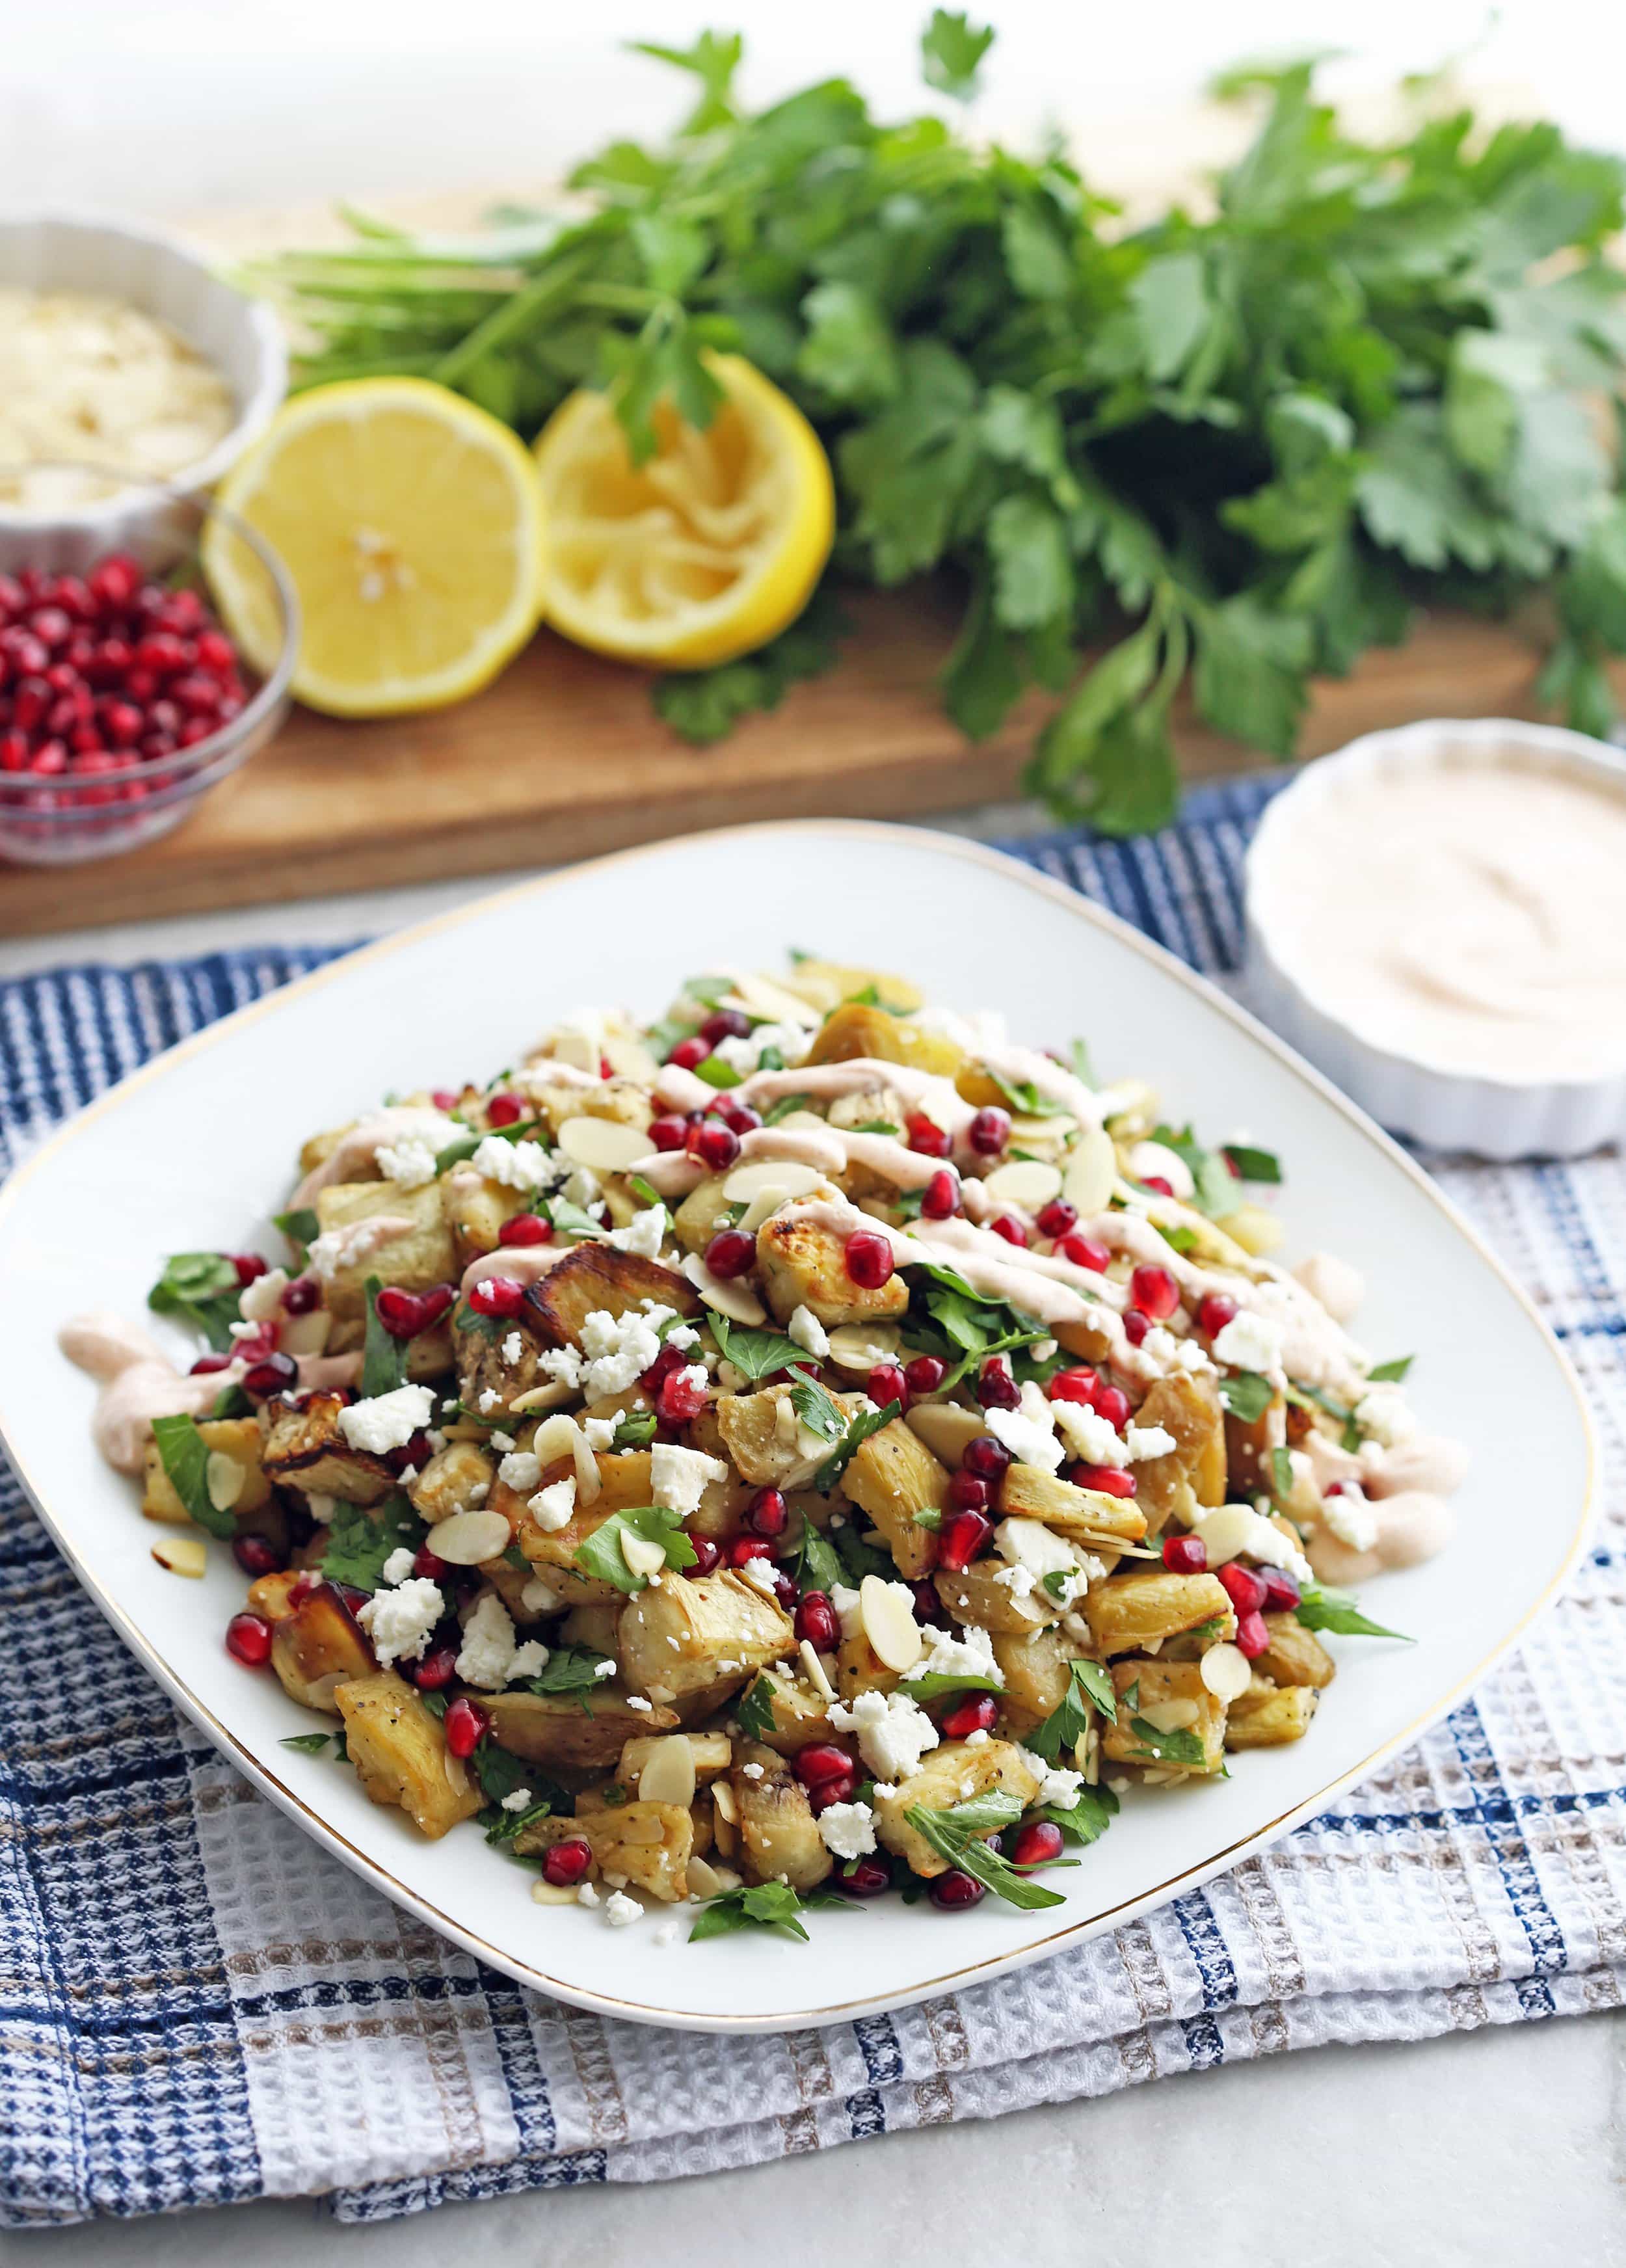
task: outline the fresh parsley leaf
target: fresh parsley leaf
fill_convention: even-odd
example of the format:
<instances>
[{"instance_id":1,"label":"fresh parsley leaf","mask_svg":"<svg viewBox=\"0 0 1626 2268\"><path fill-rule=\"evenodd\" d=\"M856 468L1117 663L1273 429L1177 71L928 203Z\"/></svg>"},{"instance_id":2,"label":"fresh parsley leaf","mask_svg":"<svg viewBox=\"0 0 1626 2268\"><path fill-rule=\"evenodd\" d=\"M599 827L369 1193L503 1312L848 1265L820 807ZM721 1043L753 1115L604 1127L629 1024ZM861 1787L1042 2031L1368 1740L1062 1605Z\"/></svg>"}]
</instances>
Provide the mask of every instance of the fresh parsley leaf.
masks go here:
<instances>
[{"instance_id":1,"label":"fresh parsley leaf","mask_svg":"<svg viewBox=\"0 0 1626 2268\"><path fill-rule=\"evenodd\" d=\"M166 1473L190 1518L207 1532L222 1540L229 1540L236 1535L236 1521L232 1511L216 1508L207 1489L207 1467L210 1453L195 1420L188 1415L158 1417L152 1421L152 1433Z\"/></svg>"},{"instance_id":2,"label":"fresh parsley leaf","mask_svg":"<svg viewBox=\"0 0 1626 2268\"><path fill-rule=\"evenodd\" d=\"M922 1702L963 1691L997 1692L1002 1690L1000 1681L984 1675L968 1672L952 1673L932 1672L902 1681L897 1690L911 1698Z\"/></svg>"},{"instance_id":3,"label":"fresh parsley leaf","mask_svg":"<svg viewBox=\"0 0 1626 2268\"><path fill-rule=\"evenodd\" d=\"M813 1108L813 1098L806 1094L791 1094L780 1097L773 1102L763 1115L763 1123L767 1126L776 1125L797 1112L806 1111Z\"/></svg>"},{"instance_id":4,"label":"fresh parsley leaf","mask_svg":"<svg viewBox=\"0 0 1626 2268\"><path fill-rule=\"evenodd\" d=\"M820 1467L813 1478L813 1488L825 1492L835 1485L861 1443L886 1426L901 1414L901 1404L894 1400L881 1409L859 1412L847 1425L843 1436L831 1456Z\"/></svg>"},{"instance_id":5,"label":"fresh parsley leaf","mask_svg":"<svg viewBox=\"0 0 1626 2268\"><path fill-rule=\"evenodd\" d=\"M1403 1358L1394 1359L1375 1366L1367 1374L1369 1383L1398 1382L1405 1379L1416 1358L1410 1354Z\"/></svg>"},{"instance_id":6,"label":"fresh parsley leaf","mask_svg":"<svg viewBox=\"0 0 1626 2268\"><path fill-rule=\"evenodd\" d=\"M1269 1452L1268 1460L1272 1478L1272 1491L1278 1503L1285 1504L1291 1498L1294 1482L1290 1454L1284 1446L1275 1446Z\"/></svg>"},{"instance_id":7,"label":"fresh parsley leaf","mask_svg":"<svg viewBox=\"0 0 1626 2268\"><path fill-rule=\"evenodd\" d=\"M587 1241L605 1241L608 1234L607 1229L581 1207L563 1197L555 1197L546 1201L542 1206L556 1233L578 1242Z\"/></svg>"},{"instance_id":8,"label":"fresh parsley leaf","mask_svg":"<svg viewBox=\"0 0 1626 2268\"><path fill-rule=\"evenodd\" d=\"M742 1074L732 1064L714 1053L693 1067L695 1075L714 1089L727 1090L742 1084Z\"/></svg>"},{"instance_id":9,"label":"fresh parsley leaf","mask_svg":"<svg viewBox=\"0 0 1626 2268\"><path fill-rule=\"evenodd\" d=\"M429 1531L404 1495L395 1494L372 1509L336 1501L329 1522L329 1538L320 1568L325 1579L372 1594L382 1584L384 1564L397 1548L418 1550Z\"/></svg>"},{"instance_id":10,"label":"fresh parsley leaf","mask_svg":"<svg viewBox=\"0 0 1626 2268\"><path fill-rule=\"evenodd\" d=\"M765 1673L759 1673L735 1705L734 1714L742 1732L754 1739L764 1742L776 1729L773 1702L777 1689Z\"/></svg>"},{"instance_id":11,"label":"fresh parsley leaf","mask_svg":"<svg viewBox=\"0 0 1626 2268\"><path fill-rule=\"evenodd\" d=\"M879 1574L890 1580L897 1571L890 1551L876 1540L872 1530L861 1531L850 1517L842 1528L829 1530L828 1539L839 1558L850 1587L858 1587L866 1574Z\"/></svg>"},{"instance_id":12,"label":"fresh parsley leaf","mask_svg":"<svg viewBox=\"0 0 1626 2268\"><path fill-rule=\"evenodd\" d=\"M319 1732L280 1738L279 1745L295 1751L313 1755L321 1753L328 1748L335 1735L327 1732Z\"/></svg>"},{"instance_id":13,"label":"fresh parsley leaf","mask_svg":"<svg viewBox=\"0 0 1626 2268\"><path fill-rule=\"evenodd\" d=\"M313 1208L305 1207L273 1215L274 1224L292 1246L306 1248L314 1242L320 1232L320 1218Z\"/></svg>"},{"instance_id":14,"label":"fresh parsley leaf","mask_svg":"<svg viewBox=\"0 0 1626 2268\"><path fill-rule=\"evenodd\" d=\"M1044 1094L1032 1080L1012 1080L990 1070L989 1073L1016 1113L1031 1117L1043 1117L1071 1115L1066 1104Z\"/></svg>"},{"instance_id":15,"label":"fresh parsley leaf","mask_svg":"<svg viewBox=\"0 0 1626 2268\"><path fill-rule=\"evenodd\" d=\"M211 1419L224 1419L253 1415L255 1405L239 1385L225 1387L217 1397L209 1413Z\"/></svg>"},{"instance_id":16,"label":"fresh parsley leaf","mask_svg":"<svg viewBox=\"0 0 1626 2268\"><path fill-rule=\"evenodd\" d=\"M1251 1424L1258 1420L1271 1403L1274 1390L1269 1379L1260 1373L1244 1370L1221 1376L1218 1388L1219 1395L1226 1410L1241 1422Z\"/></svg>"},{"instance_id":17,"label":"fresh parsley leaf","mask_svg":"<svg viewBox=\"0 0 1626 2268\"><path fill-rule=\"evenodd\" d=\"M1208 1150L1196 1140L1189 1126L1179 1130L1165 1124L1156 1127L1152 1138L1178 1155L1192 1174L1194 1183L1193 1205L1209 1218L1219 1222L1239 1210L1242 1201L1238 1184L1221 1152Z\"/></svg>"},{"instance_id":18,"label":"fresh parsley leaf","mask_svg":"<svg viewBox=\"0 0 1626 2268\"><path fill-rule=\"evenodd\" d=\"M791 1400L800 1425L828 1444L841 1440L848 1425L845 1413L831 1395L818 1381L799 1370L791 1373L796 1381L791 1390Z\"/></svg>"},{"instance_id":19,"label":"fresh parsley leaf","mask_svg":"<svg viewBox=\"0 0 1626 2268\"><path fill-rule=\"evenodd\" d=\"M1141 1747L1161 1761L1181 1766L1201 1766L1206 1760L1206 1750L1201 1735L1188 1727L1162 1731L1143 1715L1136 1714L1130 1718L1129 1729Z\"/></svg>"},{"instance_id":20,"label":"fresh parsley leaf","mask_svg":"<svg viewBox=\"0 0 1626 2268\"><path fill-rule=\"evenodd\" d=\"M850 1130L856 1132L895 1137L901 1133L900 1126L890 1121L878 1118L862 1122Z\"/></svg>"},{"instance_id":21,"label":"fresh parsley leaf","mask_svg":"<svg viewBox=\"0 0 1626 2268\"><path fill-rule=\"evenodd\" d=\"M907 1808L904 1818L939 1856L968 1874L999 1897L1016 1907L1031 1910L1063 1904L1063 1899L1012 1867L1008 1859L981 1838L985 1832L1012 1824L1022 1814L1019 1800L1001 1791L982 1796L945 1809L933 1809L916 1804Z\"/></svg>"},{"instance_id":22,"label":"fresh parsley leaf","mask_svg":"<svg viewBox=\"0 0 1626 2268\"><path fill-rule=\"evenodd\" d=\"M809 1360L806 1351L784 1335L742 1327L714 1310L705 1318L722 1355L754 1383Z\"/></svg>"},{"instance_id":23,"label":"fresh parsley leaf","mask_svg":"<svg viewBox=\"0 0 1626 2268\"><path fill-rule=\"evenodd\" d=\"M512 1320L494 1314L485 1314L475 1310L466 1300L459 1304L452 1318L453 1334L474 1335L492 1342L515 1327Z\"/></svg>"},{"instance_id":24,"label":"fresh parsley leaf","mask_svg":"<svg viewBox=\"0 0 1626 2268\"><path fill-rule=\"evenodd\" d=\"M646 1208L652 1208L658 1205L664 1206L665 1201L658 1190L643 1174L634 1174L628 1176L628 1184L630 1190Z\"/></svg>"},{"instance_id":25,"label":"fresh parsley leaf","mask_svg":"<svg viewBox=\"0 0 1626 2268\"><path fill-rule=\"evenodd\" d=\"M1348 1593L1313 1585L1304 1591L1295 1613L1302 1626L1313 1631L1325 1630L1336 1634L1389 1638L1406 1643L1416 1642L1407 1635L1372 1622L1360 1611L1357 1602Z\"/></svg>"},{"instance_id":26,"label":"fresh parsley leaf","mask_svg":"<svg viewBox=\"0 0 1626 2268\"><path fill-rule=\"evenodd\" d=\"M666 1566L681 1569L695 1565L698 1557L682 1528L682 1514L662 1506L633 1506L613 1513L577 1549L572 1557L586 1572L631 1595L646 1587L648 1579L629 1570L620 1548L623 1533L664 1546Z\"/></svg>"},{"instance_id":27,"label":"fresh parsley leaf","mask_svg":"<svg viewBox=\"0 0 1626 2268\"><path fill-rule=\"evenodd\" d=\"M195 1252L173 1255L166 1259L163 1272L148 1294L148 1307L154 1313L176 1316L197 1328L216 1352L225 1352L233 1345L230 1325L240 1319L240 1286L234 1264L222 1253Z\"/></svg>"},{"instance_id":28,"label":"fresh parsley leaf","mask_svg":"<svg viewBox=\"0 0 1626 2268\"><path fill-rule=\"evenodd\" d=\"M557 1807L552 1796L537 1796L521 1810L513 1811L498 1805L489 1805L479 1815L487 1843L494 1847L502 1848L512 1844L521 1831L544 1818L553 1815ZM529 1785L528 1778L520 1782L521 1786Z\"/></svg>"},{"instance_id":29,"label":"fresh parsley leaf","mask_svg":"<svg viewBox=\"0 0 1626 2268\"><path fill-rule=\"evenodd\" d=\"M408 1382L408 1342L395 1337L385 1328L377 1313L378 1296L383 1287L379 1278L372 1276L366 1278L366 1326L360 1393L364 1399L391 1392Z\"/></svg>"},{"instance_id":30,"label":"fresh parsley leaf","mask_svg":"<svg viewBox=\"0 0 1626 2268\"><path fill-rule=\"evenodd\" d=\"M500 1808L504 1799L519 1788L532 1786L536 1767L488 1738L479 1742L471 1758L478 1782L489 1803Z\"/></svg>"},{"instance_id":31,"label":"fresh parsley leaf","mask_svg":"<svg viewBox=\"0 0 1626 2268\"><path fill-rule=\"evenodd\" d=\"M472 1132L447 1145L436 1154L435 1167L437 1176L445 1173L452 1167L472 1158L483 1141L492 1136L511 1143L530 1138L546 1128L546 1122L539 1117Z\"/></svg>"},{"instance_id":32,"label":"fresh parsley leaf","mask_svg":"<svg viewBox=\"0 0 1626 2268\"><path fill-rule=\"evenodd\" d=\"M804 1514L797 1556L791 1572L798 1590L816 1590L828 1594L834 1584L842 1582L844 1572L841 1560L822 1530Z\"/></svg>"},{"instance_id":33,"label":"fresh parsley leaf","mask_svg":"<svg viewBox=\"0 0 1626 2268\"><path fill-rule=\"evenodd\" d=\"M1098 1084L1088 1044L1082 1038L1075 1037L1070 1044L1070 1068L1083 1085L1093 1090Z\"/></svg>"},{"instance_id":34,"label":"fresh parsley leaf","mask_svg":"<svg viewBox=\"0 0 1626 2268\"><path fill-rule=\"evenodd\" d=\"M808 1933L798 1917L812 1905L847 1906L840 1896L814 1891L801 1897L786 1882L770 1881L727 1892L704 1902L689 1934L690 1943L754 1926L771 1928L800 1941L808 1942Z\"/></svg>"},{"instance_id":35,"label":"fresh parsley leaf","mask_svg":"<svg viewBox=\"0 0 1626 2268\"><path fill-rule=\"evenodd\" d=\"M647 1447L653 1440L658 1428L657 1414L651 1410L622 1412L618 1419L610 1447L614 1450L619 1451Z\"/></svg>"},{"instance_id":36,"label":"fresh parsley leaf","mask_svg":"<svg viewBox=\"0 0 1626 2268\"><path fill-rule=\"evenodd\" d=\"M928 85L958 100L969 101L977 92L976 79L979 66L997 35L991 27L974 26L967 13L936 8L922 38L923 74Z\"/></svg>"},{"instance_id":37,"label":"fresh parsley leaf","mask_svg":"<svg viewBox=\"0 0 1626 2268\"><path fill-rule=\"evenodd\" d=\"M589 1647L568 1644L554 1646L541 1671L526 1682L528 1690L539 1697L593 1690L607 1681L601 1675L601 1665L608 1660L614 1668L614 1659Z\"/></svg>"},{"instance_id":38,"label":"fresh parsley leaf","mask_svg":"<svg viewBox=\"0 0 1626 2268\"><path fill-rule=\"evenodd\" d=\"M1120 1810L1119 1799L1107 1786L1081 1786L1076 1802L1072 1807L1046 1806L1040 1808L1036 1815L1057 1825L1067 1838L1085 1845L1099 1838Z\"/></svg>"},{"instance_id":39,"label":"fresh parsley leaf","mask_svg":"<svg viewBox=\"0 0 1626 2268\"><path fill-rule=\"evenodd\" d=\"M1103 1665L1082 1657L1069 1661L1069 1686L1062 1702L1041 1724L1024 1735L1024 1745L1054 1765L1064 1753L1070 1754L1088 1730L1092 1711L1109 1722L1116 1720L1116 1700L1111 1672Z\"/></svg>"},{"instance_id":40,"label":"fresh parsley leaf","mask_svg":"<svg viewBox=\"0 0 1626 2268\"><path fill-rule=\"evenodd\" d=\"M679 737L702 747L725 737L747 715L776 710L793 686L832 670L839 657L839 645L851 624L825 585L820 585L800 617L778 637L753 653L709 669L663 676L655 681L651 698L658 713Z\"/></svg>"},{"instance_id":41,"label":"fresh parsley leaf","mask_svg":"<svg viewBox=\"0 0 1626 2268\"><path fill-rule=\"evenodd\" d=\"M1281 1184L1283 1174L1278 1157L1269 1151L1241 1144L1224 1145L1222 1154L1241 1181L1262 1184Z\"/></svg>"}]
</instances>

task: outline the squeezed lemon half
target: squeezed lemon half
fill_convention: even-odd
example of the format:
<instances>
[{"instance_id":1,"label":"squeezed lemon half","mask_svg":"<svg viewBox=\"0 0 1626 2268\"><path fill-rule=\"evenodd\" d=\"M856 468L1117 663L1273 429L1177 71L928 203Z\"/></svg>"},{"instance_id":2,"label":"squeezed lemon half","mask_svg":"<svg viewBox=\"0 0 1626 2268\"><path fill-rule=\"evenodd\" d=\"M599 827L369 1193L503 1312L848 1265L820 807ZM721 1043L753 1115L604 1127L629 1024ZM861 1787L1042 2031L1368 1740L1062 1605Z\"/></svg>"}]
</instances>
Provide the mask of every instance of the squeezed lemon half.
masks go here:
<instances>
[{"instance_id":1,"label":"squeezed lemon half","mask_svg":"<svg viewBox=\"0 0 1626 2268\"><path fill-rule=\"evenodd\" d=\"M222 485L219 501L267 539L288 568L302 604L303 637L292 690L312 708L357 718L432 709L465 698L489 682L535 630L542 583L542 512L534 462L512 431L463 398L424 379L382 378L320 387L291 401ZM275 658L276 627L269 618L264 580L225 525L215 519L204 534L203 568L232 634L263 672Z\"/></svg>"},{"instance_id":2,"label":"squeezed lemon half","mask_svg":"<svg viewBox=\"0 0 1626 2268\"><path fill-rule=\"evenodd\" d=\"M785 394L741 357L710 356L707 364L726 397L708 428L696 429L664 401L654 409L657 452L636 467L611 403L602 393L580 390L560 405L535 443L548 538L542 604L546 621L575 643L616 658L675 669L708 667L754 650L784 630L803 610L828 557L835 532L835 495L829 463L812 426Z\"/></svg>"}]
</instances>

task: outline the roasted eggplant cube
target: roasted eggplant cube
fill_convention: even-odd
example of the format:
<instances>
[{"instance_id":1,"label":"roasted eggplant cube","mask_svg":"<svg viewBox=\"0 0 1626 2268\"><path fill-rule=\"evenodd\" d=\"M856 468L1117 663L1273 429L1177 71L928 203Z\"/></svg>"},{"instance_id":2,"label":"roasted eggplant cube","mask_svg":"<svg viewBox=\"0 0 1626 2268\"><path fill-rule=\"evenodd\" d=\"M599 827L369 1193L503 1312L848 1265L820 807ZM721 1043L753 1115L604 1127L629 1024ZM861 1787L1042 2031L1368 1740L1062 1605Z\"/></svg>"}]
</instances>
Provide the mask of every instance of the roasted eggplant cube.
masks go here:
<instances>
[{"instance_id":1,"label":"roasted eggplant cube","mask_svg":"<svg viewBox=\"0 0 1626 2268\"><path fill-rule=\"evenodd\" d=\"M346 1405L341 1395L316 1393L301 1408L284 1403L269 1405L271 1418L262 1452L262 1469L269 1481L298 1489L309 1496L327 1496L365 1507L380 1503L397 1485L395 1475L383 1458L349 1447L339 1425L339 1413Z\"/></svg>"},{"instance_id":2,"label":"roasted eggplant cube","mask_svg":"<svg viewBox=\"0 0 1626 2268\"><path fill-rule=\"evenodd\" d=\"M334 1698L344 1723L348 1753L364 1792L374 1803L402 1808L424 1837L436 1840L454 1825L476 1815L484 1800L467 1769L450 1751L443 1726L410 1684L387 1670L340 1684Z\"/></svg>"}]
</instances>

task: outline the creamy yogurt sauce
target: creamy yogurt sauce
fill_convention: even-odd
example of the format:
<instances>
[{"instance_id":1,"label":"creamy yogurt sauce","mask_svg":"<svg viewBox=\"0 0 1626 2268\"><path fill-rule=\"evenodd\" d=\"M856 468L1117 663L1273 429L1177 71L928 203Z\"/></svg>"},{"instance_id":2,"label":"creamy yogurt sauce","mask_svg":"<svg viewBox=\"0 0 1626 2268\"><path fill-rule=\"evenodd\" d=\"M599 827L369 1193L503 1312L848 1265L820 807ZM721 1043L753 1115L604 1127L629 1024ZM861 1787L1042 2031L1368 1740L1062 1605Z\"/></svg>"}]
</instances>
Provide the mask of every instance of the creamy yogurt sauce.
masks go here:
<instances>
[{"instance_id":1,"label":"creamy yogurt sauce","mask_svg":"<svg viewBox=\"0 0 1626 2268\"><path fill-rule=\"evenodd\" d=\"M1282 857L1254 877L1255 909L1278 956L1307 995L1377 1046L1448 1071L1520 1084L1603 1077L1626 1067L1626 769L1617 789L1578 775L1488 760L1341 778L1294 814Z\"/></svg>"}]
</instances>

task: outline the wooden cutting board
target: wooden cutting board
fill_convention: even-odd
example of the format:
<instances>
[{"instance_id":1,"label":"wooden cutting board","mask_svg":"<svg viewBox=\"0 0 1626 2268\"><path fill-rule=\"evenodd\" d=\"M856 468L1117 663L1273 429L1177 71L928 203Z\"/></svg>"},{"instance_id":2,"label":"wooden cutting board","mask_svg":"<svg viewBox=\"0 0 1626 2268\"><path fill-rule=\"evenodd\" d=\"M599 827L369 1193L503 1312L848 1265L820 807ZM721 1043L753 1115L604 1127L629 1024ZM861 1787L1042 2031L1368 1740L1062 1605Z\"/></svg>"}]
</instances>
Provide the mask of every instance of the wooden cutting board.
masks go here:
<instances>
[{"instance_id":1,"label":"wooden cutting board","mask_svg":"<svg viewBox=\"0 0 1626 2268\"><path fill-rule=\"evenodd\" d=\"M423 717L354 725L297 710L282 735L170 836L134 853L76 868L0 868L0 934L18 935L551 864L666 836L752 820L813 815L917 816L1012 796L1046 703L1030 698L995 740L968 744L943 715L933 685L952 637L953 608L945 593L865 597L839 666L709 750L688 747L654 717L643 676L571 648L546 631L495 686L474 702ZM1347 681L1319 682L1300 743L1306 756L1324 753L1365 731L1431 715L1527 715L1541 653L1534 637L1464 616L1428 619L1406 647L1372 652ZM1188 712L1176 720L1181 768L1193 777L1256 768L1258 754L1217 736Z\"/></svg>"}]
</instances>

